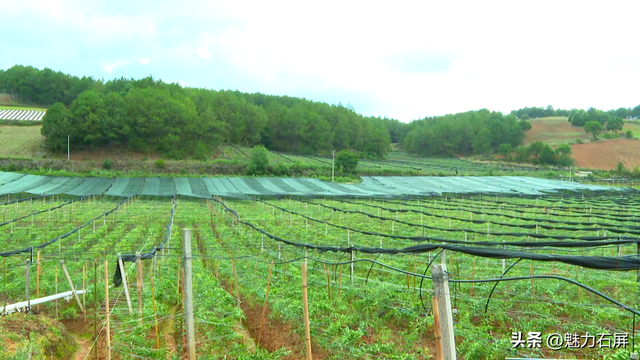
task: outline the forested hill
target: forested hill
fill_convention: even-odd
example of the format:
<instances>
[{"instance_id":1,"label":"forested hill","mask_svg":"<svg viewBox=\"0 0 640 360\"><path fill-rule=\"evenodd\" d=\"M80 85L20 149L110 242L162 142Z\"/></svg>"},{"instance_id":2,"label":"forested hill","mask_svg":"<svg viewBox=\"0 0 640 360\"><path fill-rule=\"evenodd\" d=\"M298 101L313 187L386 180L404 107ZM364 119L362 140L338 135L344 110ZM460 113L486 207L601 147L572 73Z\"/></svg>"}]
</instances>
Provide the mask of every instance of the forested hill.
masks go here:
<instances>
[{"instance_id":1,"label":"forested hill","mask_svg":"<svg viewBox=\"0 0 640 360\"><path fill-rule=\"evenodd\" d=\"M107 81L86 77L81 78L48 69L41 70L28 66L17 65L7 70L0 70L0 92L9 93L18 103L51 106L43 120L42 134L46 137L46 146L55 151L65 150L69 134L74 148L103 148L121 144L139 152L158 152L169 158L180 159L187 157L206 160L221 143L246 146L263 145L270 150L309 155L330 155L333 150L348 149L358 151L363 157L382 158L390 151L390 143L401 143L406 151L425 156L452 156L495 153L503 145L514 149L521 145L530 124L525 119L546 116L568 116L577 126L582 118L608 122L609 118L636 118L640 116L640 107L605 112L592 108L587 111L532 107L513 111L507 115L485 109L422 119L407 124L391 119L361 116L349 106L333 105L293 97L191 88L163 82L149 77L137 80L121 78Z\"/></svg>"},{"instance_id":2,"label":"forested hill","mask_svg":"<svg viewBox=\"0 0 640 360\"><path fill-rule=\"evenodd\" d=\"M292 97L242 93L238 91L220 91L183 87L177 84L169 84L149 77L138 80L124 78L106 81L85 77L80 78L50 70L17 65L5 71L0 70L0 92L10 93L13 98L22 103L50 106L43 122L42 132L46 139L46 144L53 150L65 149L68 134L74 147L100 148L122 143L135 150L145 152L157 151L171 158L207 158L219 144L224 143L252 146L262 144L269 149L293 153L328 155L332 150L351 149L361 152L364 156L382 158L389 151L391 138L388 128L400 123L396 120L362 116L349 107L334 105Z\"/></svg>"}]
</instances>

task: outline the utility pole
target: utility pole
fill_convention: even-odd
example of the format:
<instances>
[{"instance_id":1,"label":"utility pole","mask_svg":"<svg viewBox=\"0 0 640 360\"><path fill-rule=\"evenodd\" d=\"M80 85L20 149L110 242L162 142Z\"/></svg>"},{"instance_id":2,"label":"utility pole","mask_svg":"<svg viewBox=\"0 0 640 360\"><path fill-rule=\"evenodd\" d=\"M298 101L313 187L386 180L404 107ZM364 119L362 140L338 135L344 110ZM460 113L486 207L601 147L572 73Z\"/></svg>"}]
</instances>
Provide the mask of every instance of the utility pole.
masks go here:
<instances>
[{"instance_id":1,"label":"utility pole","mask_svg":"<svg viewBox=\"0 0 640 360\"><path fill-rule=\"evenodd\" d=\"M570 168L569 179L570 183L572 180L572 166L570 163Z\"/></svg>"},{"instance_id":2,"label":"utility pole","mask_svg":"<svg viewBox=\"0 0 640 360\"><path fill-rule=\"evenodd\" d=\"M332 168L332 182L334 182L334 176L335 160L335 150L333 150L332 153L333 157Z\"/></svg>"},{"instance_id":3,"label":"utility pole","mask_svg":"<svg viewBox=\"0 0 640 360\"><path fill-rule=\"evenodd\" d=\"M193 308L192 281L191 248L191 229L183 229L183 241L184 263L184 311L186 327L186 333L188 349L188 359L192 360L196 360L195 333L194 325Z\"/></svg>"},{"instance_id":4,"label":"utility pole","mask_svg":"<svg viewBox=\"0 0 640 360\"><path fill-rule=\"evenodd\" d=\"M68 135L68 149L67 154L68 152L67 160L70 161L70 135Z\"/></svg>"},{"instance_id":5,"label":"utility pole","mask_svg":"<svg viewBox=\"0 0 640 360\"><path fill-rule=\"evenodd\" d=\"M438 311L440 319L439 326L441 337L442 354L441 358L444 360L456 360L456 355L455 342L453 324L452 311L448 280L448 273L442 269L439 265L434 265L432 268L432 273L434 288L434 296L437 300Z\"/></svg>"}]
</instances>

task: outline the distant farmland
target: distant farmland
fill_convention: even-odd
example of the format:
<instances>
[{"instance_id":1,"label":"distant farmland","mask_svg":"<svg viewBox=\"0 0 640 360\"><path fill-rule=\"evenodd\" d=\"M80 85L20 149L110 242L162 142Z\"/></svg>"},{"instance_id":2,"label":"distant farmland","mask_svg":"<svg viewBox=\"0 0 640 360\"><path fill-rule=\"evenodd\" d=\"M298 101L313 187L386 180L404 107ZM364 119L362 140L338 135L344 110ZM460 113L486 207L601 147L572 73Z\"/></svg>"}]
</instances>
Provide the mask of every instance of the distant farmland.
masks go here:
<instances>
[{"instance_id":1,"label":"distant farmland","mask_svg":"<svg viewBox=\"0 0 640 360\"><path fill-rule=\"evenodd\" d=\"M559 145L565 143L574 142L578 139L587 140L592 136L586 133L581 127L574 127L568 122L566 117L550 117L531 120L532 129L526 133L525 146L538 141L546 143L550 145Z\"/></svg>"},{"instance_id":2,"label":"distant farmland","mask_svg":"<svg viewBox=\"0 0 640 360\"><path fill-rule=\"evenodd\" d=\"M618 139L598 142L572 145L573 156L576 161L574 165L581 167L608 170L614 169L619 162L623 162L626 168L631 169L635 166L640 166L640 140Z\"/></svg>"},{"instance_id":3,"label":"distant farmland","mask_svg":"<svg viewBox=\"0 0 640 360\"><path fill-rule=\"evenodd\" d=\"M4 140L0 144L0 156L19 157L34 157L37 151L42 145L45 139L40 132L41 126L37 125L35 126L0 126L0 137Z\"/></svg>"},{"instance_id":4,"label":"distant farmland","mask_svg":"<svg viewBox=\"0 0 640 360\"><path fill-rule=\"evenodd\" d=\"M45 114L47 110L24 109L16 108L0 108L0 120L13 120L36 121L41 121Z\"/></svg>"}]
</instances>

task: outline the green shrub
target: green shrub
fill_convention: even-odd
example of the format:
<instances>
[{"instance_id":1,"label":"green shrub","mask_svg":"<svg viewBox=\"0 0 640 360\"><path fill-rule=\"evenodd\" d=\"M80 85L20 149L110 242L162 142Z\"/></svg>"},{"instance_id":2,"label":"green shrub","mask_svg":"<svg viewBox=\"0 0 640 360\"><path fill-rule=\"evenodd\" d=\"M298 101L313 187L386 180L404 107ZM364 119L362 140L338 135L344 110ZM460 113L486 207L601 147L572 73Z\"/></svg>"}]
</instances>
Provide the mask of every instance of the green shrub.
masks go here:
<instances>
[{"instance_id":1,"label":"green shrub","mask_svg":"<svg viewBox=\"0 0 640 360\"><path fill-rule=\"evenodd\" d=\"M112 160L107 158L107 159L104 160L102 165L103 169L108 170L110 170L111 169L113 165L113 161Z\"/></svg>"},{"instance_id":2,"label":"green shrub","mask_svg":"<svg viewBox=\"0 0 640 360\"><path fill-rule=\"evenodd\" d=\"M264 147L259 145L254 147L251 151L250 156L250 163L248 169L248 173L251 175L259 175L266 174L269 166L268 151Z\"/></svg>"},{"instance_id":3,"label":"green shrub","mask_svg":"<svg viewBox=\"0 0 640 360\"><path fill-rule=\"evenodd\" d=\"M159 169L164 169L165 167L165 160L163 159L159 159L155 161L155 167Z\"/></svg>"},{"instance_id":4,"label":"green shrub","mask_svg":"<svg viewBox=\"0 0 640 360\"><path fill-rule=\"evenodd\" d=\"M336 154L335 159L335 164L337 168L346 173L354 173L358 164L358 155L348 150L342 150Z\"/></svg>"}]
</instances>

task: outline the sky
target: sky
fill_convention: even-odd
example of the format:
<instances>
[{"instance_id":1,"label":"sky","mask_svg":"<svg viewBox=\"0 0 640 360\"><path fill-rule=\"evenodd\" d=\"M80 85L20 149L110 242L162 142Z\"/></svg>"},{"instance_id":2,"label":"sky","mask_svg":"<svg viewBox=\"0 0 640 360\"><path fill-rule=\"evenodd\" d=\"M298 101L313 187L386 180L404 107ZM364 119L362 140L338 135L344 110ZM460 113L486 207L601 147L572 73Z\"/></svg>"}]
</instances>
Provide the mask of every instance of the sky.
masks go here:
<instances>
[{"instance_id":1,"label":"sky","mask_svg":"<svg viewBox=\"0 0 640 360\"><path fill-rule=\"evenodd\" d=\"M104 1L20 0L0 0L0 70L19 64L105 79L153 77L187 86L293 96L335 104L350 104L362 115L388 117L407 122L415 119L484 108L505 113L528 105L569 109L594 107L606 110L640 105L640 49L638 45L640 2L636 1L345 1L218 1L114 0Z\"/></svg>"}]
</instances>

